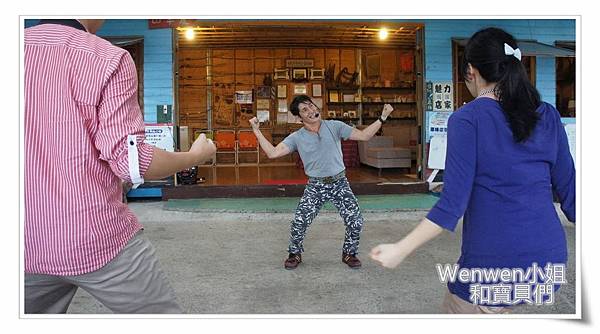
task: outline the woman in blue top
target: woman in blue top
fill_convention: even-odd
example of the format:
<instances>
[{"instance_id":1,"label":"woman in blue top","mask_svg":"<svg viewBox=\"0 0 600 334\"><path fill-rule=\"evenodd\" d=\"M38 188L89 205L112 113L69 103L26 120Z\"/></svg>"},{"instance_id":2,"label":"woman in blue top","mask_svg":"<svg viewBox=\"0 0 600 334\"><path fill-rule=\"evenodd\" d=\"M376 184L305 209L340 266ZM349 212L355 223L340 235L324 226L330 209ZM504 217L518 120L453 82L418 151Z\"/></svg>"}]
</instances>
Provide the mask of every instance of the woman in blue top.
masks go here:
<instances>
[{"instance_id":1,"label":"woman in blue top","mask_svg":"<svg viewBox=\"0 0 600 334\"><path fill-rule=\"evenodd\" d=\"M394 268L418 247L440 234L443 228L453 232L459 220L463 216L462 248L457 272L476 273L476 269L505 269L509 272L525 272L538 267L545 273L559 272L568 259L565 234L553 203L553 194L557 195L563 212L570 221L575 222L575 171L566 136L558 111L553 106L540 101L539 93L528 80L516 42L511 35L500 29L488 28L475 33L466 45L462 69L467 87L475 99L452 114L448 122L447 152L442 196L423 221L408 235L397 243L379 245L371 251L370 257L385 267ZM445 311L451 313L485 313L509 312L508 306L540 297L549 298L558 285L541 277L545 284L527 286L521 283L531 282L532 277L516 276L513 281L496 277L486 281L477 276L448 283L449 292L444 301ZM504 298L489 298L495 292Z\"/></svg>"}]
</instances>

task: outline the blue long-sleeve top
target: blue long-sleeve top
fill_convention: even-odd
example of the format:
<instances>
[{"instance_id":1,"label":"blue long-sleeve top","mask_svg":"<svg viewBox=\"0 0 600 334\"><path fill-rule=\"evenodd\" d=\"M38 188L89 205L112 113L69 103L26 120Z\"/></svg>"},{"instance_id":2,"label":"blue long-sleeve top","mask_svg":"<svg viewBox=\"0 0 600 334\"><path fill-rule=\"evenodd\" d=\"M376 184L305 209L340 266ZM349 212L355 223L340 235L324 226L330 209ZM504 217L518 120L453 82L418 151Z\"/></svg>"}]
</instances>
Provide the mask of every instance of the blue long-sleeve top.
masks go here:
<instances>
[{"instance_id":1,"label":"blue long-sleeve top","mask_svg":"<svg viewBox=\"0 0 600 334\"><path fill-rule=\"evenodd\" d=\"M542 266L549 262L567 264L567 250L565 234L553 203L553 191L557 195L563 212L570 221L575 222L575 173L574 164L569 150L567 137L558 112L554 107L543 102L538 109L540 119L531 136L524 142L516 144L508 122L498 102L493 99L482 97L470 102L452 114L448 122L447 152L444 174L444 188L440 199L426 217L446 230L454 231L459 219L463 216L463 229L461 254L458 263L461 268L528 268L535 262ZM465 300L469 300L469 285L457 282L448 284L450 291Z\"/></svg>"}]
</instances>

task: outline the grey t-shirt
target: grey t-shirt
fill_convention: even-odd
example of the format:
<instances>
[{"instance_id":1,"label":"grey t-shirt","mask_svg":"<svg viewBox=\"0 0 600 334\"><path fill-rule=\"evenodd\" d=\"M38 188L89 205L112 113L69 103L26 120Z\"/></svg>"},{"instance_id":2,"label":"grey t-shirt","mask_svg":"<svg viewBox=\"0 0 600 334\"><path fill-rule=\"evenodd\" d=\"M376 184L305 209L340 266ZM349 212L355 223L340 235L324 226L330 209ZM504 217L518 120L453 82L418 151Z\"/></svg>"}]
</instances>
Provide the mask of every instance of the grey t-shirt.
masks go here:
<instances>
[{"instance_id":1,"label":"grey t-shirt","mask_svg":"<svg viewBox=\"0 0 600 334\"><path fill-rule=\"evenodd\" d=\"M305 129L304 127L294 132L284 139L283 142L292 152L297 150L304 164L305 174L310 177L324 177L333 176L339 173L345 169L341 149L341 138L345 139L349 138L353 129L352 127L340 121L334 120L322 120L318 135Z\"/></svg>"}]
</instances>

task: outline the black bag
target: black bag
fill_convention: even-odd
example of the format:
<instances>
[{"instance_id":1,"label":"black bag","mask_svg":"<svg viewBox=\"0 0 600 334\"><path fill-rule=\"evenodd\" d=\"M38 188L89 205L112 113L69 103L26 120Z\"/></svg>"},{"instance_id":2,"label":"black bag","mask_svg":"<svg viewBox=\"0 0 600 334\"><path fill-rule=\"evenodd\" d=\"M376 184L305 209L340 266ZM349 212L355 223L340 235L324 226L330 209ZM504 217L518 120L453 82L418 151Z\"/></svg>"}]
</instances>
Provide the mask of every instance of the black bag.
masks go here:
<instances>
[{"instance_id":1,"label":"black bag","mask_svg":"<svg viewBox=\"0 0 600 334\"><path fill-rule=\"evenodd\" d=\"M197 184L197 173L198 169L196 165L192 167L181 171L176 173L178 182L179 184L190 185Z\"/></svg>"}]
</instances>

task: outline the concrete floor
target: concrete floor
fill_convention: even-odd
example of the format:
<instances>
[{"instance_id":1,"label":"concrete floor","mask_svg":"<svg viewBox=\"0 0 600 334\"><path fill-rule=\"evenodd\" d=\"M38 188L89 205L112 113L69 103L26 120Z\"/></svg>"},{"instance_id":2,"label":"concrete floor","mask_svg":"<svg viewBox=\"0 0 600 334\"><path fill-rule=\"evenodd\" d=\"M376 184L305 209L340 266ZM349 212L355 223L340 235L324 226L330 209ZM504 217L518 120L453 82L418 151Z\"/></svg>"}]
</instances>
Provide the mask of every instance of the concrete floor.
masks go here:
<instances>
[{"instance_id":1,"label":"concrete floor","mask_svg":"<svg viewBox=\"0 0 600 334\"><path fill-rule=\"evenodd\" d=\"M180 212L163 210L163 202L138 202L129 204L145 227L145 234L154 244L163 268L167 274L183 308L188 313L199 314L439 314L439 307L446 288L437 278L434 264L455 264L460 248L460 225L455 234L445 233L413 254L398 268L391 270L378 266L366 256L371 248L380 243L394 242L409 232L428 211L414 211L365 213L365 224L361 239L362 270L352 270L341 262L341 248L344 231L340 217L334 213L321 213L310 228L305 243L304 261L297 270L289 271L283 269L283 261L286 256L289 228L292 213L277 213L269 214ZM575 228L560 214L567 233L569 252L568 283L558 291L554 305L518 307L515 313L545 313L575 314ZM69 313L112 313L80 288L69 309Z\"/></svg>"}]
</instances>

